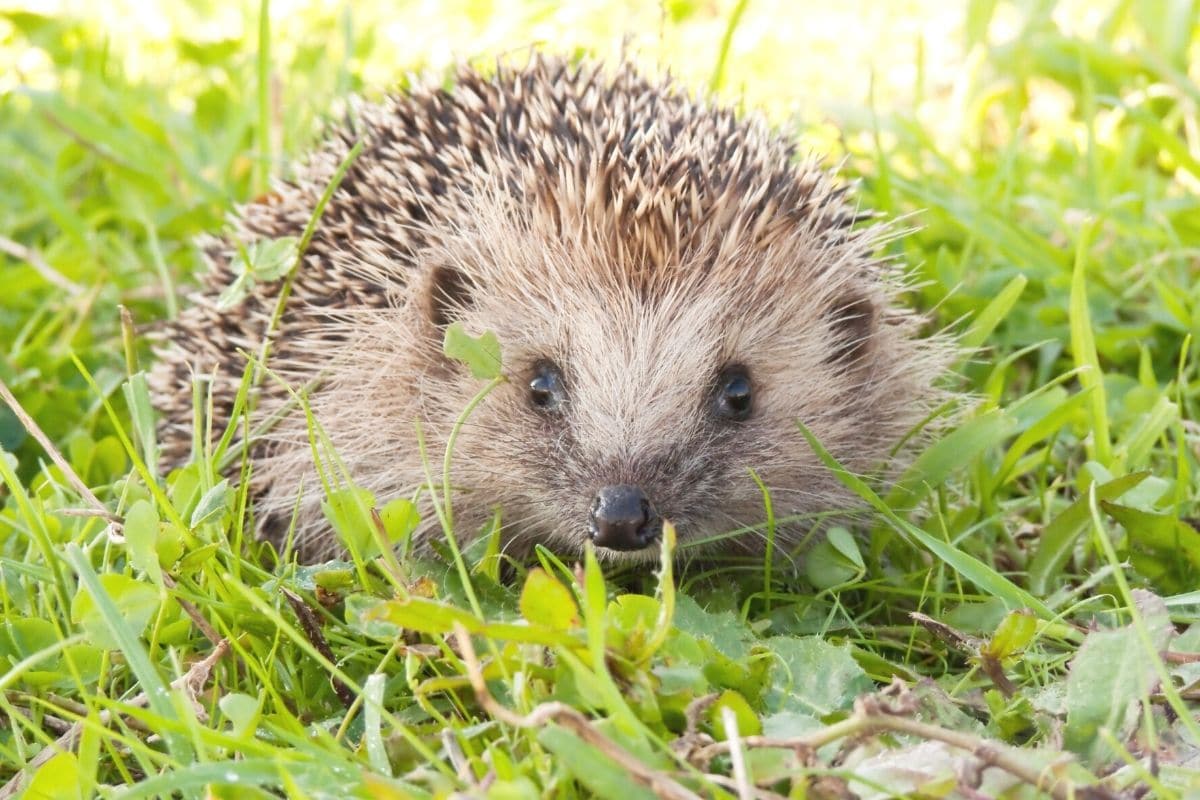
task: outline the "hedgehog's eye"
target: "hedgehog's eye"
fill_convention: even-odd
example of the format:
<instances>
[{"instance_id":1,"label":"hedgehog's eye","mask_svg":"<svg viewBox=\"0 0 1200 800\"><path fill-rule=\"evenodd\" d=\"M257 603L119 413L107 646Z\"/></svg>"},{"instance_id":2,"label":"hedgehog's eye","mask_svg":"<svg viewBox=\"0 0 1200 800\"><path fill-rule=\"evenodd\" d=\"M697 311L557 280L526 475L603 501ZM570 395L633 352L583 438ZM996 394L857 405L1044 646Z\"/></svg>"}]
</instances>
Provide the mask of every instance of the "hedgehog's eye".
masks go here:
<instances>
[{"instance_id":1,"label":"hedgehog's eye","mask_svg":"<svg viewBox=\"0 0 1200 800\"><path fill-rule=\"evenodd\" d=\"M726 419L737 421L745 420L750 416L752 409L752 385L747 369L741 366L732 366L725 369L718 378L716 393L713 402L713 410L715 414Z\"/></svg>"},{"instance_id":2,"label":"hedgehog's eye","mask_svg":"<svg viewBox=\"0 0 1200 800\"><path fill-rule=\"evenodd\" d=\"M529 398L532 405L539 409L547 411L558 411L564 403L566 398L563 377L560 369L554 364L550 362L541 362L535 368L533 376L529 383Z\"/></svg>"}]
</instances>

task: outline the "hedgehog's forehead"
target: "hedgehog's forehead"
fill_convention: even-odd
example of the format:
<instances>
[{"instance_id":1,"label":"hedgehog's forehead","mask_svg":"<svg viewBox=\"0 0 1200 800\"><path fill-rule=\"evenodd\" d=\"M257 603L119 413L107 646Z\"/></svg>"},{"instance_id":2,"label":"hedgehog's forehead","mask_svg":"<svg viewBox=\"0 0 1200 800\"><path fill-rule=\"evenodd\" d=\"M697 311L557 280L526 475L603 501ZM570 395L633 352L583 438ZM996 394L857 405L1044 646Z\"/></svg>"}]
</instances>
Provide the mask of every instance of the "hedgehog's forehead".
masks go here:
<instances>
[{"instance_id":1,"label":"hedgehog's forehead","mask_svg":"<svg viewBox=\"0 0 1200 800\"><path fill-rule=\"evenodd\" d=\"M539 273L522 272L516 280L481 284L476 305L482 318L505 320L507 328L526 330L534 338L578 339L587 338L604 339L611 346L623 341L644 341L720 327L737 314L732 304L737 287L704 281L697 273L680 272L675 280L647 281L634 276L617 275L610 271L581 269L573 261L546 263Z\"/></svg>"},{"instance_id":2,"label":"hedgehog's forehead","mask_svg":"<svg viewBox=\"0 0 1200 800\"><path fill-rule=\"evenodd\" d=\"M778 235L755 238L770 226L753 227L755 218L737 215L665 226L663 215L613 219L584 192L552 183L539 194L496 185L467 197L459 225L441 239L443 251L433 257L457 267L473 284L479 323L494 325L516 344L527 340L534 347L578 350L581 337L605 342L607 350L653 358L657 341L687 351L663 356L686 362L693 354L709 361L723 357L718 350L730 341L764 338L784 327L796 334L805 319L815 319L855 271L865 240L838 234L825 225L807 225L780 211ZM666 227L679 229L667 236Z\"/></svg>"},{"instance_id":3,"label":"hedgehog's forehead","mask_svg":"<svg viewBox=\"0 0 1200 800\"><path fill-rule=\"evenodd\" d=\"M606 427L627 416L627 412L636 407L647 425L655 419L646 409L662 406L668 418L681 409L671 398L685 400L703 392L736 351L739 332L718 308L698 297L646 297L631 292L621 295L599 294L539 308L544 321L510 326L503 342L512 367L520 369L548 359L562 367L574 398L573 416L579 421L590 416ZM656 420L659 425L675 425L669 418Z\"/></svg>"},{"instance_id":4,"label":"hedgehog's forehead","mask_svg":"<svg viewBox=\"0 0 1200 800\"><path fill-rule=\"evenodd\" d=\"M517 191L512 186L477 188L465 202L455 228L440 235L450 261L490 288L536 297L548 292L559 302L596 291L610 297L700 299L733 287L736 293L781 294L793 286L829 282L833 262L854 254L869 237L847 231L794 207L778 206L763 200L731 200L724 206L685 211L681 207L694 201L684 189L667 193L661 186L644 188L656 198L640 211L629 210L641 201L598 196L588 188L562 186L570 178L561 176ZM625 211L614 212L613 203L619 203Z\"/></svg>"},{"instance_id":5,"label":"hedgehog's forehead","mask_svg":"<svg viewBox=\"0 0 1200 800\"><path fill-rule=\"evenodd\" d=\"M745 299L736 297L738 287L684 282L671 285L659 284L655 292L631 283L587 283L581 280L568 290L557 282L534 295L508 291L489 296L478 310L477 327L494 326L512 366L528 366L543 360L555 361L570 372L573 380L594 386L615 387L626 386L640 393L650 391L661 394L692 394L700 384L708 384L722 367L758 356L763 341L783 341L798 327L781 316L777 306L759 309L743 305Z\"/></svg>"}]
</instances>

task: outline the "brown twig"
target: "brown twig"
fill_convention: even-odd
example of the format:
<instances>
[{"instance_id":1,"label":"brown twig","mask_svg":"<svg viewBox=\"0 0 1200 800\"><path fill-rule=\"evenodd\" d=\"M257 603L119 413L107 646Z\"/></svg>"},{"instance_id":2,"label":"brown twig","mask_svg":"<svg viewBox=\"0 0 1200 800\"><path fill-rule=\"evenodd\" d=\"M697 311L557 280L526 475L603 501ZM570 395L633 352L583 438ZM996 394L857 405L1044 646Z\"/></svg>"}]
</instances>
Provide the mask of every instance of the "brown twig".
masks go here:
<instances>
[{"instance_id":1,"label":"brown twig","mask_svg":"<svg viewBox=\"0 0 1200 800\"><path fill-rule=\"evenodd\" d=\"M189 601L182 598L176 592L175 599L204 636L215 646L219 647L224 640L208 620L201 614L196 606ZM177 585L175 581L170 575L163 573L164 585L168 588L174 590Z\"/></svg>"},{"instance_id":2,"label":"brown twig","mask_svg":"<svg viewBox=\"0 0 1200 800\"><path fill-rule=\"evenodd\" d=\"M286 589L280 589L299 620L303 632L315 649L331 664L337 664L337 659L324 636L318 618L301 597ZM335 676L330 676L331 685L341 702L349 709L357 703L357 696L352 689Z\"/></svg>"},{"instance_id":3,"label":"brown twig","mask_svg":"<svg viewBox=\"0 0 1200 800\"><path fill-rule=\"evenodd\" d=\"M635 780L645 785L659 797L668 800L700 800L700 796L685 787L667 775L649 768L594 727L591 721L579 711L561 702L548 702L540 704L523 717L497 702L487 688L480 665L468 632L456 622L454 635L472 687L481 706L495 719L517 728L540 728L550 723L555 723L569 730L596 748L628 772Z\"/></svg>"},{"instance_id":4,"label":"brown twig","mask_svg":"<svg viewBox=\"0 0 1200 800\"><path fill-rule=\"evenodd\" d=\"M727 776L714 773L706 773L704 776L706 780L735 792L739 791L739 786L735 780ZM757 786L753 786L749 788L751 793L749 796L756 800L789 800L785 796Z\"/></svg>"},{"instance_id":5,"label":"brown twig","mask_svg":"<svg viewBox=\"0 0 1200 800\"><path fill-rule=\"evenodd\" d=\"M864 732L864 727L857 718L851 717L807 736L782 738L759 735L743 737L740 741L741 745L748 748L768 748L793 750L803 759L814 750L835 741ZM730 748L730 743L726 741L719 741L704 746L689 754L689 760L703 768L716 756L727 754Z\"/></svg>"},{"instance_id":6,"label":"brown twig","mask_svg":"<svg viewBox=\"0 0 1200 800\"><path fill-rule=\"evenodd\" d=\"M976 637L969 636L940 621L918 612L910 612L909 617L916 623L927 630L948 646L972 658L977 659L982 670L1005 697L1010 699L1016 692L1016 687L1005 674L1000 660L989 652L985 641Z\"/></svg>"},{"instance_id":7,"label":"brown twig","mask_svg":"<svg viewBox=\"0 0 1200 800\"><path fill-rule=\"evenodd\" d=\"M116 522L120 519L113 520L114 514L106 509L102 510L90 508L59 508L52 511L62 516L92 518L96 517L103 518L110 521Z\"/></svg>"},{"instance_id":8,"label":"brown twig","mask_svg":"<svg viewBox=\"0 0 1200 800\"><path fill-rule=\"evenodd\" d=\"M967 655L977 655L983 640L976 637L968 636L949 625L919 612L910 612L908 616L916 623L931 633L938 639L950 647Z\"/></svg>"},{"instance_id":9,"label":"brown twig","mask_svg":"<svg viewBox=\"0 0 1200 800\"><path fill-rule=\"evenodd\" d=\"M40 718L41 726L56 733L65 733L72 724L54 715L43 712ZM13 703L13 711L33 723L32 704L20 706ZM23 697L14 693L6 693L6 697L11 704L15 697ZM24 694L24 698L31 697Z\"/></svg>"},{"instance_id":10,"label":"brown twig","mask_svg":"<svg viewBox=\"0 0 1200 800\"><path fill-rule=\"evenodd\" d=\"M694 699L686 706L684 714L686 723L685 736L697 736L701 717L720 697L720 693L711 693Z\"/></svg>"},{"instance_id":11,"label":"brown twig","mask_svg":"<svg viewBox=\"0 0 1200 800\"><path fill-rule=\"evenodd\" d=\"M86 717L90 709L83 703L51 693L43 697L26 692L9 692L8 699L15 702L22 702L31 707L35 703L40 703L74 715L78 717ZM125 725L134 730L149 734L154 732L151 727L134 717L127 717L124 721Z\"/></svg>"},{"instance_id":12,"label":"brown twig","mask_svg":"<svg viewBox=\"0 0 1200 800\"><path fill-rule=\"evenodd\" d=\"M67 480L80 496L97 511L96 516L100 516L116 524L123 524L121 517L109 511L81 479L38 425L20 404L4 382L0 379L0 396L27 430L41 446L56 466L58 466Z\"/></svg>"},{"instance_id":13,"label":"brown twig","mask_svg":"<svg viewBox=\"0 0 1200 800\"><path fill-rule=\"evenodd\" d=\"M782 738L755 736L742 738L736 745L741 747L793 749L799 753L813 752L824 746L846 738L888 732L911 735L925 740L939 741L972 754L987 766L999 768L1059 800L1079 797L1082 787L1067 779L1059 779L1030 763L1029 759L1005 745L970 734L952 730L890 713L873 697L862 697L856 702L853 714L846 719L805 736ZM729 753L734 745L728 740L707 745L692 754L693 763L706 764L715 756Z\"/></svg>"}]
</instances>

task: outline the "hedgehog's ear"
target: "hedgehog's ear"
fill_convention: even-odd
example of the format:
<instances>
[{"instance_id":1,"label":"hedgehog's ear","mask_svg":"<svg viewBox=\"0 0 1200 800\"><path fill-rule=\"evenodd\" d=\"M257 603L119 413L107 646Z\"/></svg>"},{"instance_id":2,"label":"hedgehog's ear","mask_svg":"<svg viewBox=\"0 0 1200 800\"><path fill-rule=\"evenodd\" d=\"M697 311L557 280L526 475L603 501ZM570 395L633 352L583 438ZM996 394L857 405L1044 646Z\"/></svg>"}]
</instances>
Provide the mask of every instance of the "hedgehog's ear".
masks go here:
<instances>
[{"instance_id":1,"label":"hedgehog's ear","mask_svg":"<svg viewBox=\"0 0 1200 800\"><path fill-rule=\"evenodd\" d=\"M876 304L869 296L856 292L850 292L840 297L830 306L825 315L832 334L832 348L826 359L828 363L852 366L859 364L870 348L879 317L879 310Z\"/></svg>"},{"instance_id":2,"label":"hedgehog's ear","mask_svg":"<svg viewBox=\"0 0 1200 800\"><path fill-rule=\"evenodd\" d=\"M442 331L461 316L462 311L471 305L473 287L469 278L461 271L452 267L442 266L435 266L428 273L424 288L423 309L428 320L437 331Z\"/></svg>"}]
</instances>

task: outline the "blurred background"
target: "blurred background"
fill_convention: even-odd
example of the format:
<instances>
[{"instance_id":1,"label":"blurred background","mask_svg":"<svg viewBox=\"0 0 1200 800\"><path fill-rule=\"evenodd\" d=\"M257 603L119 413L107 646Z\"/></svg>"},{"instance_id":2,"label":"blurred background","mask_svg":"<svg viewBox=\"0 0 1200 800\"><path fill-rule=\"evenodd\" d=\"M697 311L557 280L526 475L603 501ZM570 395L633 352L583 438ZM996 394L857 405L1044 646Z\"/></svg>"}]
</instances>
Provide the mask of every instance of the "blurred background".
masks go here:
<instances>
[{"instance_id":1,"label":"blurred background","mask_svg":"<svg viewBox=\"0 0 1200 800\"><path fill-rule=\"evenodd\" d=\"M402 84L412 71L442 73L458 62L514 57L531 47L616 59L623 55L659 71L670 71L691 88L716 90L725 99L765 111L775 122L827 120L844 125L862 125L864 112L904 109L920 117L952 122L945 104L963 96L978 77L986 47L1021 48L1033 22L1082 41L1104 39L1116 49L1150 46L1165 63L1184 62L1192 32L1190 3L1150 0L1146 2L1032 1L849 0L833 3L794 0L662 0L658 3L623 0L433 0L349 3L344 0L275 0L269 3L190 0L80 2L9 2L0 2L0 95L66 90L89 77L108 77L115 92L123 83L164 85L169 109L184 114L212 114L224 104L253 101L260 56L268 58L274 149L286 151L312 133L311 118L329 114L331 100L352 92L374 95ZM259 46L264 32L269 53Z\"/></svg>"},{"instance_id":2,"label":"blurred background","mask_svg":"<svg viewBox=\"0 0 1200 800\"><path fill-rule=\"evenodd\" d=\"M723 81L728 93L777 114L865 104L876 80L876 99L888 105L911 102L915 94L947 89L962 76L967 5L929 0L852 0L836 4L774 0L665 0L661 3L600 0L549 2L530 0L471 0L348 3L343 0L275 0L269 4L271 57L284 103L326 89L380 90L395 85L403 72L417 68L443 69L459 60L490 59L531 46L614 57L624 51L644 63L668 67L693 87L710 83L731 24ZM235 52L254 58L262 7L257 3L199 2L31 2L8 4L2 91L21 85L48 89L58 85L56 43L45 38L68 31L38 22L38 18L76 22L74 35L104 39L124 75L133 79L171 78L182 100L196 81L209 82L229 66ZM997 14L990 24L1013 35L1014 15ZM1087 2L1061 12L1065 18L1085 22ZM314 84L305 74L315 67L321 76Z\"/></svg>"}]
</instances>

